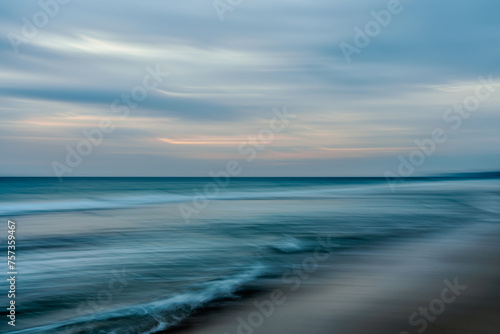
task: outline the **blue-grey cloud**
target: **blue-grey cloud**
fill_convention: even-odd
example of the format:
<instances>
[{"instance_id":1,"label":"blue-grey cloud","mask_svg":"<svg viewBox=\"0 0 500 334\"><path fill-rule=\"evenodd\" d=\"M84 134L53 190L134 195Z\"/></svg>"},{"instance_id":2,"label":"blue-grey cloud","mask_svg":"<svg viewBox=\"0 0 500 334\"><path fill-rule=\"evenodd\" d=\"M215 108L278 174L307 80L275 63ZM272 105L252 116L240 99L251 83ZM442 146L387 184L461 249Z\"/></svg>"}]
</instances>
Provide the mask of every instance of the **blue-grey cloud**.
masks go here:
<instances>
[{"instance_id":1,"label":"blue-grey cloud","mask_svg":"<svg viewBox=\"0 0 500 334\"><path fill-rule=\"evenodd\" d=\"M355 46L356 27L364 30L367 23L374 20L373 13L387 10L389 0L331 1L244 0L220 20L211 0L198 0L179 2L152 0L141 1L69 1L66 5L54 0L4 2L0 14L0 111L3 118L0 154L6 158L0 174L50 174L50 162L64 156L66 145L75 145L82 138L81 130L99 124L99 119L109 117L112 103L141 83L148 67L159 66L170 74L158 88L148 92L148 97L132 110L127 119L116 123L116 129L78 170L75 175L102 174L119 165L124 174L139 174L134 153L142 150L141 161L151 165L151 174L176 175L199 174L217 164L205 157L210 154L220 160L232 155L227 145L178 147L154 143L158 136L188 141L204 137L231 142L236 137L254 135L272 116L272 108L286 105L298 118L286 131L286 139L273 143L280 152L299 152L305 158L275 158L265 155L248 169L249 175L275 175L277 161L283 174L376 175L398 163L397 153L370 155L363 157L322 155L321 147L386 147L411 146L414 140L428 136L435 127L450 128L442 119L446 109L473 93L479 77L492 76L497 89L457 131L449 131L450 140L418 171L422 174L455 168L460 160L465 168L498 169L499 137L495 127L500 121L498 91L500 44L499 1L401 0L401 12L391 16L391 21L347 62L340 46L344 42ZM39 3L47 4L53 16L30 36L23 35L24 24L35 25L33 17L43 10ZM22 37L17 54L11 43L13 36ZM172 167L166 171L161 165L169 161Z\"/></svg>"}]
</instances>

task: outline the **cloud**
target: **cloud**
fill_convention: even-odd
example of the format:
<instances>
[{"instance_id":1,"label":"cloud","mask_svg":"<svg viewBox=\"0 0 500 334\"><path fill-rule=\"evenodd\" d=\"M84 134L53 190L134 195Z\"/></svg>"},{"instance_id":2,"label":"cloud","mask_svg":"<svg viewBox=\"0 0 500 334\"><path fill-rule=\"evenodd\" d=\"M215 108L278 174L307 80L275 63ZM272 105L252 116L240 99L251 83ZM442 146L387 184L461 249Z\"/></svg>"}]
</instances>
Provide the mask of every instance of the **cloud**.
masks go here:
<instances>
[{"instance_id":1,"label":"cloud","mask_svg":"<svg viewBox=\"0 0 500 334\"><path fill-rule=\"evenodd\" d=\"M0 155L9 157L2 171L5 175L14 173L50 173L50 162L64 154L64 149L82 138L81 131L108 116L116 121L117 128L77 173L100 175L112 168L124 170L132 176L140 172L134 161L138 151L154 173L164 170L166 175L185 175L186 171L206 175L212 159L223 160L236 154L237 138L255 135L272 116L272 108L286 105L297 118L286 130L287 140L275 141L261 159L246 170L253 175L273 174L277 165L292 173L314 175L318 173L373 175L392 163L397 165L397 150L359 150L348 156L339 156L320 148L386 148L413 147L415 139L425 137L437 126L442 126L442 115L449 105L463 100L477 84L479 76L500 77L500 25L497 18L500 2L493 0L460 2L445 0L437 2L400 0L404 9L347 64L339 46L341 42L353 43L356 27L363 29L376 12L387 8L387 0L365 0L353 2L321 0L312 2L271 0L244 1L220 21L211 1L172 2L151 0L142 2L88 0L60 5L57 14L14 52L8 37L10 33L21 34L25 18L33 23L33 15L42 10L38 2L6 2L0 14L0 72L0 111L4 121L0 128L8 145L0 145ZM499 169L499 160L490 157L498 154L498 133L492 124L500 124L500 101L495 92L442 150L449 159L439 156L421 169L420 173L453 168L459 156L475 158L478 168ZM146 66L158 65L170 73L167 79L133 110L124 121L109 111L111 104L143 81ZM192 140L207 143L202 150L195 145L174 145L156 138L179 142ZM30 152L29 141L36 141L37 153L28 156L12 152ZM161 168L161 163L176 160L167 171ZM337 170L328 168L335 163L344 167ZM216 144L216 138L223 138L224 145Z\"/></svg>"}]
</instances>

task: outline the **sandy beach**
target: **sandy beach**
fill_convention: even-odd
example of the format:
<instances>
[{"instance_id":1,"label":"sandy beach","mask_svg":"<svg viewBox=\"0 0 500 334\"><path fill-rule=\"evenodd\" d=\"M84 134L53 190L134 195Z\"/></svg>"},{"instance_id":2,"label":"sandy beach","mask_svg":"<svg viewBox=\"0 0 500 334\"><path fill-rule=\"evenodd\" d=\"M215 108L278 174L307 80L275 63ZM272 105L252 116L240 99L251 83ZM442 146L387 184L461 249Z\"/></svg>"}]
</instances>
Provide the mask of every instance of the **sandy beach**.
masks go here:
<instances>
[{"instance_id":1,"label":"sandy beach","mask_svg":"<svg viewBox=\"0 0 500 334\"><path fill-rule=\"evenodd\" d=\"M273 304L272 291L240 302L231 309L215 314L208 312L191 321L186 326L165 333L206 334L251 334L292 333L327 334L370 333L374 334L439 333L461 334L470 333L498 333L500 326L500 267L500 229L494 223L480 224L453 232L409 242L396 242L379 249L367 249L335 255L315 273L300 282L300 287L292 291L296 285L286 284L276 288L282 292L281 298L275 300L281 305Z\"/></svg>"}]
</instances>

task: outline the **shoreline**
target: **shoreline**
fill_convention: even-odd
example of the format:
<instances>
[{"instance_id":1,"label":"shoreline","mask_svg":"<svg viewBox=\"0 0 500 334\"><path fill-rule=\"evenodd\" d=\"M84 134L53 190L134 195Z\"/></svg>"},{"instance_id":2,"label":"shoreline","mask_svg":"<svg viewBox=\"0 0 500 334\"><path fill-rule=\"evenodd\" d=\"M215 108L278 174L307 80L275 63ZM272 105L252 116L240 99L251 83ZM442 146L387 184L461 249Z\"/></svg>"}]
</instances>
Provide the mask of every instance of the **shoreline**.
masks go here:
<instances>
[{"instance_id":1,"label":"shoreline","mask_svg":"<svg viewBox=\"0 0 500 334\"><path fill-rule=\"evenodd\" d=\"M325 262L324 267L303 280L299 288L294 291L285 284L231 303L229 307L217 307L201 310L177 326L156 333L203 334L230 334L307 333L311 334L352 333L411 333L473 333L481 329L483 333L494 333L500 326L500 288L500 270L497 266L500 261L500 227L492 223L477 223L473 225L411 240L395 241L374 249L366 248L356 251L341 252ZM441 299L444 289L453 290L459 295L453 296L449 291L444 294L446 303ZM272 293L277 289L284 293L280 298Z\"/></svg>"}]
</instances>

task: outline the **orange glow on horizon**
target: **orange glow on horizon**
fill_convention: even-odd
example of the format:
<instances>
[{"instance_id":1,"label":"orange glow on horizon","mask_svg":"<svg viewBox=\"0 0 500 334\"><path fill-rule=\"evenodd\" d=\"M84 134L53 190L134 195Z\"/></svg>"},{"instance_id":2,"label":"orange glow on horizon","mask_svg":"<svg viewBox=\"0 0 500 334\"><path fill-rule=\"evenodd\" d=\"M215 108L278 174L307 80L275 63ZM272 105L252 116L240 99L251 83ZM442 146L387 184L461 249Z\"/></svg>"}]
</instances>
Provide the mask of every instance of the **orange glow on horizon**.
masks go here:
<instances>
[{"instance_id":1,"label":"orange glow on horizon","mask_svg":"<svg viewBox=\"0 0 500 334\"><path fill-rule=\"evenodd\" d=\"M331 151L361 151L380 150L401 150L414 149L418 149L418 147L383 147L379 148L322 148L322 150Z\"/></svg>"},{"instance_id":2,"label":"orange glow on horizon","mask_svg":"<svg viewBox=\"0 0 500 334\"><path fill-rule=\"evenodd\" d=\"M166 138L156 138L159 140L170 144L179 145L233 145L241 143L245 141L243 139L239 140L219 140L221 139L215 140L177 140Z\"/></svg>"}]
</instances>

